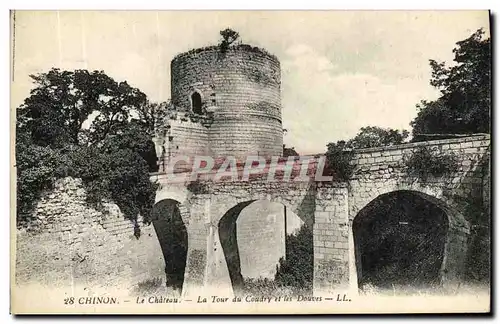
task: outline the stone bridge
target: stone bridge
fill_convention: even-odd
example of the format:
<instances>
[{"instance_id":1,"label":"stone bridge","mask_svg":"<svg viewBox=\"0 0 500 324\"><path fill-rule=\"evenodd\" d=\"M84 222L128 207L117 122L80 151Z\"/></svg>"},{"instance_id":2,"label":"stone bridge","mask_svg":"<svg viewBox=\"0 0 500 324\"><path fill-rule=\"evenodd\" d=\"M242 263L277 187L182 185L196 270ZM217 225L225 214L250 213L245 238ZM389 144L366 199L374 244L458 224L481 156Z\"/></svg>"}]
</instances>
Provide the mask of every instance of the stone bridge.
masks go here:
<instances>
[{"instance_id":1,"label":"stone bridge","mask_svg":"<svg viewBox=\"0 0 500 324\"><path fill-rule=\"evenodd\" d=\"M386 147L356 150L352 161L354 168L353 175L345 182L268 182L260 180L241 182L206 182L193 189L180 184L169 184L165 175L160 173L151 176L160 183L156 199L157 204L163 201L175 201L187 233L187 251L183 289L183 295L199 295L201 287L216 290L219 295L224 291L231 294L241 279L238 252L234 250L236 237L234 224L240 212L252 202L262 200L280 203L289 211L294 213L305 223L313 226L314 265L314 294L327 293L340 288L356 289L364 274L362 250L368 236L373 234L364 230L362 225L365 221L374 223L370 216L384 217L375 210L391 199L421 199L445 214L443 225L428 225L429 234L442 226L442 247L436 247L444 251L440 261L439 284L452 286L462 281L467 254L474 241L473 230L477 223L477 209L489 211L490 191L490 135L476 135L468 137L406 144ZM455 168L444 175L423 177L409 173L404 161L423 148L444 161L448 156L453 155L457 158ZM398 223L403 227L409 223L403 220ZM158 222L162 214L152 222Z\"/></svg>"}]
</instances>

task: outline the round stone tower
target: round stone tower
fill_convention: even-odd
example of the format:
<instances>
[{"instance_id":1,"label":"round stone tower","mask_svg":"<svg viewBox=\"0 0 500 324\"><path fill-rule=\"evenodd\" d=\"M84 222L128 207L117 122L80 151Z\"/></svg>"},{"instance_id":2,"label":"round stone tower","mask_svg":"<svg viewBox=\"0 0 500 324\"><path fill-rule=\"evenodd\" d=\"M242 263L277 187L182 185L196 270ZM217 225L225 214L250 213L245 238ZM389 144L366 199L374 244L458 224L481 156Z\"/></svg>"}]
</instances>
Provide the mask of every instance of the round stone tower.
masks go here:
<instances>
[{"instance_id":1,"label":"round stone tower","mask_svg":"<svg viewBox=\"0 0 500 324\"><path fill-rule=\"evenodd\" d=\"M201 48L177 55L171 62L171 102L181 110L201 115L212 115L213 121L208 131L209 151L213 157L232 156L243 158L249 155L270 156L282 156L283 134L281 111L280 85L281 81L280 64L277 58L261 49L247 45L235 45L223 50L218 46Z\"/></svg>"}]
</instances>

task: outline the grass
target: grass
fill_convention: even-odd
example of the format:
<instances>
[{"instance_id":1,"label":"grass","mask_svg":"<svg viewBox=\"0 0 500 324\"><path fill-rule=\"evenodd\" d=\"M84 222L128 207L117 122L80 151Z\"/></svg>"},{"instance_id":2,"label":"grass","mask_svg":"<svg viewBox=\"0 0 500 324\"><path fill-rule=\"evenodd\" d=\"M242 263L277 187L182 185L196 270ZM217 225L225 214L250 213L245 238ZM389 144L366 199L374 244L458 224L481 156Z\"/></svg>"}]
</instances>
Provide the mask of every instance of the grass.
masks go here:
<instances>
[{"instance_id":1,"label":"grass","mask_svg":"<svg viewBox=\"0 0 500 324\"><path fill-rule=\"evenodd\" d=\"M138 283L133 287L132 294L137 296L154 295L159 295L173 297L179 297L181 292L181 291L165 285L162 278L157 277L153 278L147 279Z\"/></svg>"},{"instance_id":2,"label":"grass","mask_svg":"<svg viewBox=\"0 0 500 324\"><path fill-rule=\"evenodd\" d=\"M294 286L288 286L282 285L273 280L266 278L244 278L244 287L243 292L248 295L257 296L270 296L275 297L287 295L288 296L307 295L311 295L312 293L311 289L292 287Z\"/></svg>"},{"instance_id":3,"label":"grass","mask_svg":"<svg viewBox=\"0 0 500 324\"><path fill-rule=\"evenodd\" d=\"M428 287L415 287L398 285L394 285L390 288L382 288L369 284L365 284L360 290L360 295L371 296L377 295L384 296L442 296L465 295L481 295L489 292L490 288L488 285L480 285L460 284L455 287L446 287L439 285Z\"/></svg>"}]
</instances>

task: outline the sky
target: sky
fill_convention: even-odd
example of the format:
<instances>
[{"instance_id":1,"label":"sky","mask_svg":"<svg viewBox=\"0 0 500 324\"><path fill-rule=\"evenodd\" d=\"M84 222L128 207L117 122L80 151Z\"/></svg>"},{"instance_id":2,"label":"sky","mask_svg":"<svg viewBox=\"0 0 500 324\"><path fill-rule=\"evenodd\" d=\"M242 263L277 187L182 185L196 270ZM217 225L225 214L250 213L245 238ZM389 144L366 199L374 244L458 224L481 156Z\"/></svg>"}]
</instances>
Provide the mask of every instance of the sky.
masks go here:
<instances>
[{"instance_id":1,"label":"sky","mask_svg":"<svg viewBox=\"0 0 500 324\"><path fill-rule=\"evenodd\" d=\"M33 86L29 75L48 71L52 67L70 70L79 69L102 70L117 81L125 81L144 92L153 101L163 101L170 98L170 62L175 55L193 48L217 44L220 38L219 31L228 27L239 32L242 42L265 48L280 59L282 74L282 111L283 127L287 129L283 143L296 149L299 154L312 154L326 151L326 143L352 138L363 126L376 126L410 130L410 122L417 114L416 104L422 99L433 100L440 94L428 84L431 74L429 59L452 62L455 43L468 37L479 28L483 28L489 36L489 17L486 11L203 11L18 11L15 15L15 41L11 46L13 54L11 93L11 108L19 107Z\"/></svg>"}]
</instances>

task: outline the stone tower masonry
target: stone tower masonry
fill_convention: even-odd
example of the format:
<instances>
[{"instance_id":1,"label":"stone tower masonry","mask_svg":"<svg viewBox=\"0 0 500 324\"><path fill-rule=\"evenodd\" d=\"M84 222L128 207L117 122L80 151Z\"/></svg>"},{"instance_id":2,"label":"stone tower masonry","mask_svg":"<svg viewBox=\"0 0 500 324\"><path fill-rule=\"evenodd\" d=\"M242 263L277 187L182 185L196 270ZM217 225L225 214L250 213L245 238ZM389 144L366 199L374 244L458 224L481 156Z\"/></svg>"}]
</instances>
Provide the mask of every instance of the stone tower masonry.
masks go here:
<instances>
[{"instance_id":1,"label":"stone tower masonry","mask_svg":"<svg viewBox=\"0 0 500 324\"><path fill-rule=\"evenodd\" d=\"M249 155L269 156L281 156L283 140L280 87L281 82L280 63L276 57L259 48L241 44L232 46L224 51L218 45L195 49L178 55L171 61L171 100L176 116L168 119L168 133L164 138L155 140L158 156L163 155L166 160L178 154L192 156L198 154L208 155L215 157L234 156L240 160Z\"/></svg>"}]
</instances>

